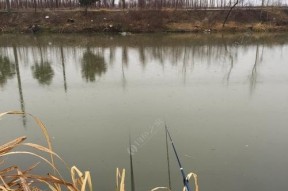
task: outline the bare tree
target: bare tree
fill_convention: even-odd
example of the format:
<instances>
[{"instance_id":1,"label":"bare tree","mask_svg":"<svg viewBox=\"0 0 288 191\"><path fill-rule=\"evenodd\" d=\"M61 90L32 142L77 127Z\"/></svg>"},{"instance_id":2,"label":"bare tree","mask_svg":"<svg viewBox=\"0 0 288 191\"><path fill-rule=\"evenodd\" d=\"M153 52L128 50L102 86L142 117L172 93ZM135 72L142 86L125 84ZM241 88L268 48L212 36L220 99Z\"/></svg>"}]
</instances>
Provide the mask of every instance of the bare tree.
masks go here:
<instances>
[{"instance_id":1,"label":"bare tree","mask_svg":"<svg viewBox=\"0 0 288 191\"><path fill-rule=\"evenodd\" d=\"M122 8L125 9L126 7L125 0L122 0Z\"/></svg>"},{"instance_id":2,"label":"bare tree","mask_svg":"<svg viewBox=\"0 0 288 191\"><path fill-rule=\"evenodd\" d=\"M10 1L8 0L6 0L6 7L8 12L10 12L11 7L10 6Z\"/></svg>"},{"instance_id":3,"label":"bare tree","mask_svg":"<svg viewBox=\"0 0 288 191\"><path fill-rule=\"evenodd\" d=\"M227 15L226 16L226 17L223 23L222 27L224 27L231 13L233 8L235 8L235 7L239 2L239 0L236 0L236 1L232 7L230 9Z\"/></svg>"},{"instance_id":4,"label":"bare tree","mask_svg":"<svg viewBox=\"0 0 288 191\"><path fill-rule=\"evenodd\" d=\"M36 14L37 8L37 4L36 0L34 0L34 10Z\"/></svg>"}]
</instances>

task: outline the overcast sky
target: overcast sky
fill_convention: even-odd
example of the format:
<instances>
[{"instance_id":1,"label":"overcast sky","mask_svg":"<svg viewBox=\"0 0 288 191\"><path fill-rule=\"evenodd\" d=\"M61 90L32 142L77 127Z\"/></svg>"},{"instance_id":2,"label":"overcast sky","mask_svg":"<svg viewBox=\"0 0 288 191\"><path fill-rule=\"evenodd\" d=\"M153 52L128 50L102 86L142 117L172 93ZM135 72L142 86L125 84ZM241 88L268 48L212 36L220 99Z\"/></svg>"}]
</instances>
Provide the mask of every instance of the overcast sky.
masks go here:
<instances>
[{"instance_id":1,"label":"overcast sky","mask_svg":"<svg viewBox=\"0 0 288 191\"><path fill-rule=\"evenodd\" d=\"M268 1L270 5L271 2L273 5L273 2L277 4L279 2L283 3L281 4L286 4L287 5L288 4L288 0L269 0L265 0L265 5L267 2ZM244 0L244 2L250 2L254 4L261 4L262 0Z\"/></svg>"}]
</instances>

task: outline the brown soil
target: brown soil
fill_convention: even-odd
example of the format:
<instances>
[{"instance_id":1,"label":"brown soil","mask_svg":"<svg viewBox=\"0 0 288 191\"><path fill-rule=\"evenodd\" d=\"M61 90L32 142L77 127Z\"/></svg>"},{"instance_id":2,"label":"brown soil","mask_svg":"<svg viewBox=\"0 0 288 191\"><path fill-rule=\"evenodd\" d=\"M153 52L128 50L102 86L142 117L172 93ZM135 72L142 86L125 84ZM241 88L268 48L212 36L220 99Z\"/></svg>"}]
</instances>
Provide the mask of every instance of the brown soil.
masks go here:
<instances>
[{"instance_id":1,"label":"brown soil","mask_svg":"<svg viewBox=\"0 0 288 191\"><path fill-rule=\"evenodd\" d=\"M35 13L33 11L29 12L11 12L13 13L0 12L0 32L4 33L21 32L48 32L59 33L90 32L179 32L211 32L228 31L232 32L243 31L255 31L259 32L272 31L288 31L288 11L284 9L269 9L261 10L259 9L233 10L225 27L221 27L228 10L170 10L143 10L139 11L133 10L117 10L113 11L109 10L93 10L88 12L87 15L81 10L43 11Z\"/></svg>"}]
</instances>

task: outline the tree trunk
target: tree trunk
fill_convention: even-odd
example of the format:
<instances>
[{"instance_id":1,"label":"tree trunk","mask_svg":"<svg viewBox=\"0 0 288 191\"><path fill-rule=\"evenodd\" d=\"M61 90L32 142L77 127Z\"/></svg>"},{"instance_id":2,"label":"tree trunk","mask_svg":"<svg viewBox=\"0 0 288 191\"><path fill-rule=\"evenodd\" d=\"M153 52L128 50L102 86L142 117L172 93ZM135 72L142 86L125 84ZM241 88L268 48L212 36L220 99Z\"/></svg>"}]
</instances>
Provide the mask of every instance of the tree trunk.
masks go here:
<instances>
[{"instance_id":1,"label":"tree trunk","mask_svg":"<svg viewBox=\"0 0 288 191\"><path fill-rule=\"evenodd\" d=\"M86 5L85 8L85 15L87 15L88 11L88 5Z\"/></svg>"},{"instance_id":2,"label":"tree trunk","mask_svg":"<svg viewBox=\"0 0 288 191\"><path fill-rule=\"evenodd\" d=\"M239 3L239 0L237 0L234 4L230 9L223 23L222 27L224 27L227 21L229 16L230 16L231 13L233 8Z\"/></svg>"},{"instance_id":3,"label":"tree trunk","mask_svg":"<svg viewBox=\"0 0 288 191\"><path fill-rule=\"evenodd\" d=\"M10 4L9 0L6 0L6 4L7 12L11 12L10 11L11 7L10 9Z\"/></svg>"},{"instance_id":4,"label":"tree trunk","mask_svg":"<svg viewBox=\"0 0 288 191\"><path fill-rule=\"evenodd\" d=\"M262 16L264 5L265 0L262 0L261 8L260 15L260 20L262 20Z\"/></svg>"},{"instance_id":5,"label":"tree trunk","mask_svg":"<svg viewBox=\"0 0 288 191\"><path fill-rule=\"evenodd\" d=\"M126 0L122 0L122 8L125 9L126 8L125 1Z\"/></svg>"},{"instance_id":6,"label":"tree trunk","mask_svg":"<svg viewBox=\"0 0 288 191\"><path fill-rule=\"evenodd\" d=\"M144 1L142 0L138 0L138 8L142 9L143 7L144 9Z\"/></svg>"},{"instance_id":7,"label":"tree trunk","mask_svg":"<svg viewBox=\"0 0 288 191\"><path fill-rule=\"evenodd\" d=\"M34 10L36 14L37 8L37 4L36 0L34 0Z\"/></svg>"}]
</instances>

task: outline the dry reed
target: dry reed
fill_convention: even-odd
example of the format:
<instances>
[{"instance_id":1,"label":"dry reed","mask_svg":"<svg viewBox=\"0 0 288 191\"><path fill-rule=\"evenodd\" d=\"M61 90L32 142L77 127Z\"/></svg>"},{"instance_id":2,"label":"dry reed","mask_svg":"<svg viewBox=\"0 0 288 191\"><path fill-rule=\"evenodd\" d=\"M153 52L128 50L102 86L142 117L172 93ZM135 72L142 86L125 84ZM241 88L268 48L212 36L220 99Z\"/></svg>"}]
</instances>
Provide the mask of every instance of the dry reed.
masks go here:
<instances>
[{"instance_id":1,"label":"dry reed","mask_svg":"<svg viewBox=\"0 0 288 191\"><path fill-rule=\"evenodd\" d=\"M190 180L192 176L194 179L194 184L195 186L194 191L199 191L198 178L197 174L192 172L190 172L186 177L187 180ZM172 191L167 187L155 187L157 188L154 188L150 191ZM187 191L186 187L184 185L183 190L183 191Z\"/></svg>"},{"instance_id":2,"label":"dry reed","mask_svg":"<svg viewBox=\"0 0 288 191\"><path fill-rule=\"evenodd\" d=\"M125 191L125 172L126 172L124 168L122 171L118 168L116 170L116 191Z\"/></svg>"},{"instance_id":3,"label":"dry reed","mask_svg":"<svg viewBox=\"0 0 288 191\"><path fill-rule=\"evenodd\" d=\"M92 183L90 173L89 171L81 172L77 167L73 166L71 169L71 180L69 181L64 180L56 166L54 160L54 156L65 163L63 159L52 150L52 146L50 138L47 130L45 126L42 121L38 118L30 114L17 111L9 111L11 112L0 113L0 117L3 117L5 115L27 115L31 116L36 123L41 129L45 137L47 143L47 147L38 144L30 143L24 143L27 137L23 136L19 137L7 143L0 146L0 165L2 166L4 163L4 157L10 155L30 155L38 158L42 160L46 163L52 168L54 172L53 174L43 175L32 174L31 172L39 163L33 165L29 168L25 170L21 170L19 166L15 165L7 167L0 168L0 190L7 191L29 191L40 190L39 183L45 186L45 190L57 191L61 191L63 189L73 191L83 191L88 190L92 191ZM47 159L39 154L32 152L24 150L16 150L19 146L23 146L34 149L35 151L39 151L50 154L51 158Z\"/></svg>"}]
</instances>

